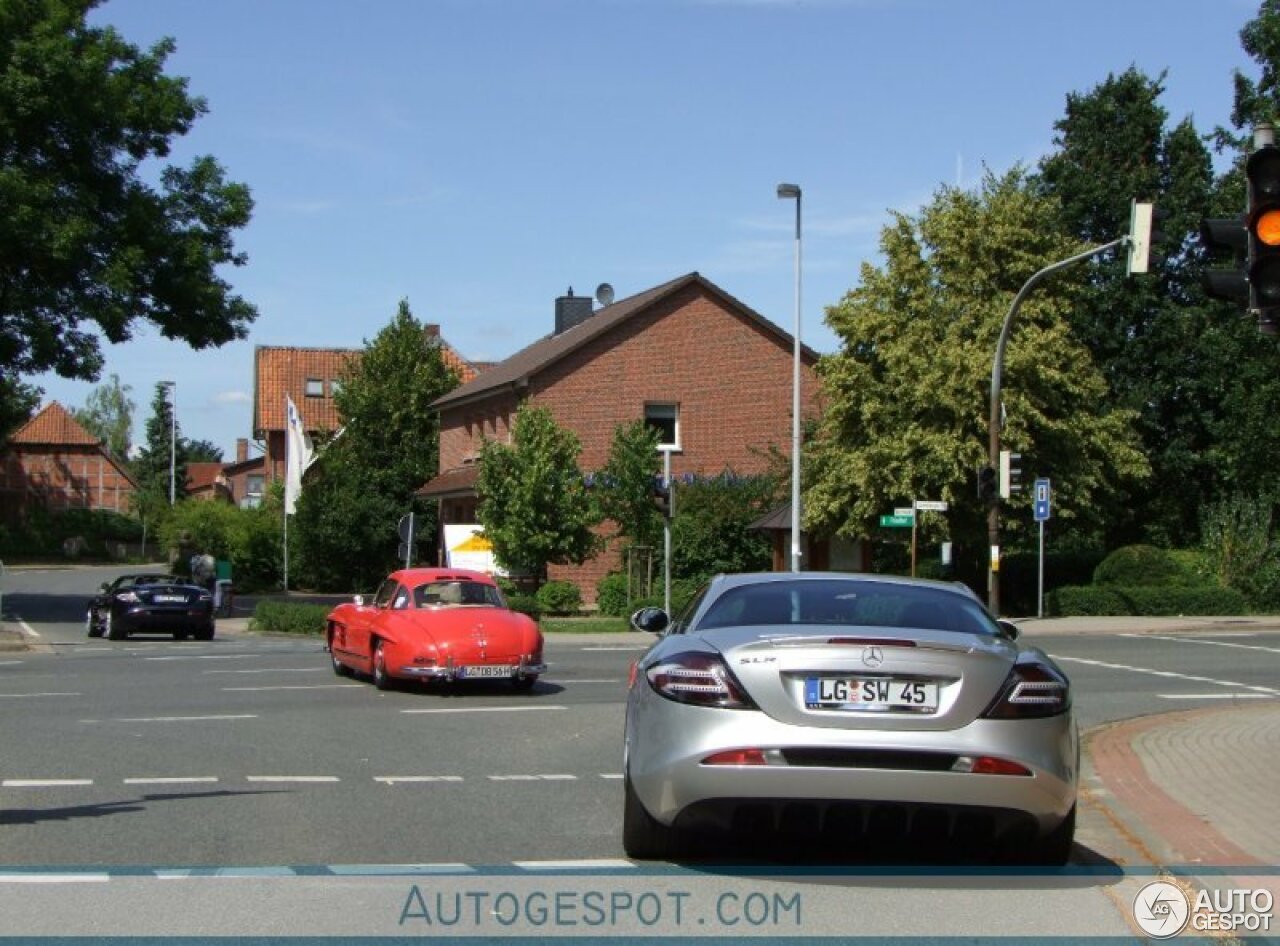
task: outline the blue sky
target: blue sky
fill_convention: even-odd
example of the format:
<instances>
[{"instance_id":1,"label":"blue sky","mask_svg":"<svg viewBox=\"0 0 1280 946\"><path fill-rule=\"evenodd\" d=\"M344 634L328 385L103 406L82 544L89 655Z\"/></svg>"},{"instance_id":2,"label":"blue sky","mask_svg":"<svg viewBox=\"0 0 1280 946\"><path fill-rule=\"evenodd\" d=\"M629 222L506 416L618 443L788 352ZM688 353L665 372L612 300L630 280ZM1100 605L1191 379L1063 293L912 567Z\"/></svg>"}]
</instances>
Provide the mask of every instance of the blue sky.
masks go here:
<instances>
[{"instance_id":1,"label":"blue sky","mask_svg":"<svg viewBox=\"0 0 1280 946\"><path fill-rule=\"evenodd\" d=\"M1133 64L1152 76L1167 70L1165 105L1174 121L1191 114L1202 133L1229 119L1232 71L1254 69L1239 47L1238 31L1258 10L1257 0L361 0L107 0L92 16L141 46L170 35L178 45L169 65L211 109L174 151L176 161L209 152L254 193L255 219L236 241L250 263L226 275L261 312L246 341L198 353L141 327L131 343L107 347L107 370L132 387L137 442L158 380L175 378L181 431L233 451L236 437L250 437L254 345L360 346L390 320L402 298L467 358L501 360L552 330L554 297L609 282L620 299L695 269L790 331L793 315L793 205L774 196L780 180L804 188L804 340L822 352L837 348L822 314L856 283L862 262L877 260L877 239L891 209L913 213L942 185L973 186L983 171L1034 163L1049 150L1068 92L1083 92ZM41 375L46 398L81 407L94 385Z\"/></svg>"}]
</instances>

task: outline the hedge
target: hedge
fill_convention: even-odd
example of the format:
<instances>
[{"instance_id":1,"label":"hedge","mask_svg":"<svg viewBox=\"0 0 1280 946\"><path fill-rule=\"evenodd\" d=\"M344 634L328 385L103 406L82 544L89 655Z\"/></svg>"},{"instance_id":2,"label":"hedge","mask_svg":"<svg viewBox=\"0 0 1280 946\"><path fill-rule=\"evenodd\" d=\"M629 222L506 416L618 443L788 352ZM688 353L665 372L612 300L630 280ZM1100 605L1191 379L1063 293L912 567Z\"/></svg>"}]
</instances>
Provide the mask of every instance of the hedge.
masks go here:
<instances>
[{"instance_id":1,"label":"hedge","mask_svg":"<svg viewBox=\"0 0 1280 946\"><path fill-rule=\"evenodd\" d=\"M326 630L326 619L332 608L327 605L264 600L257 603L250 626L255 630L272 632L323 635Z\"/></svg>"},{"instance_id":2,"label":"hedge","mask_svg":"<svg viewBox=\"0 0 1280 946\"><path fill-rule=\"evenodd\" d=\"M582 604L581 594L577 586L570 582L562 581L548 581L538 588L535 597L543 613L555 615L571 615L581 610Z\"/></svg>"},{"instance_id":3,"label":"hedge","mask_svg":"<svg viewBox=\"0 0 1280 946\"><path fill-rule=\"evenodd\" d=\"M1233 615L1247 612L1245 597L1235 589L1213 586L1096 586L1069 586L1056 589L1046 596L1046 613L1052 617L1075 616L1112 616L1116 615L1155 616Z\"/></svg>"}]
</instances>

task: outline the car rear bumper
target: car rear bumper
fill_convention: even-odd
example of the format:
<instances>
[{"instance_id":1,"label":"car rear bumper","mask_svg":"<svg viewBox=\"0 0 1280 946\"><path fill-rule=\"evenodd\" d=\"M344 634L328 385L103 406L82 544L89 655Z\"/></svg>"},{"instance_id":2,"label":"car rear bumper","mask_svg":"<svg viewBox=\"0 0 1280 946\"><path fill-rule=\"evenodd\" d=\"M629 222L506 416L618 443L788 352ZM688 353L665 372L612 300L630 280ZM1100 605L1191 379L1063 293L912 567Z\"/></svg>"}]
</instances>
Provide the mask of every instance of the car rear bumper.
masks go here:
<instances>
[{"instance_id":1,"label":"car rear bumper","mask_svg":"<svg viewBox=\"0 0 1280 946\"><path fill-rule=\"evenodd\" d=\"M193 613L190 609L159 611L150 609L131 609L123 611L116 611L113 615L113 622L127 630L143 632L152 631L158 632L193 631L207 630L215 625L215 619L211 610L202 609Z\"/></svg>"},{"instance_id":2,"label":"car rear bumper","mask_svg":"<svg viewBox=\"0 0 1280 946\"><path fill-rule=\"evenodd\" d=\"M393 671L394 675L409 678L449 682L462 679L474 680L495 679L522 679L539 676L547 671L546 663L521 660L515 667L515 671L505 677L491 676L482 676L464 677L462 667L452 664L428 666L408 665L397 668Z\"/></svg>"},{"instance_id":3,"label":"car rear bumper","mask_svg":"<svg viewBox=\"0 0 1280 946\"><path fill-rule=\"evenodd\" d=\"M911 823L917 811L941 812L953 826L958 816L982 810L996 818L996 828L1020 819L1044 834L1061 822L1076 801L1079 747L1075 723L1070 714L1042 719L977 721L953 731L929 731L817 728L783 724L758 711L712 709L682 705L649 694L628 720L626 765L629 778L647 812L664 824L704 821L728 826L742 809L768 810L776 822L789 802L811 803L808 818L861 820L864 825L883 806L896 806L896 817ZM1030 775L995 775L962 771L964 759L989 756L1023 765ZM768 765L716 765L703 762L715 753L743 748L762 748Z\"/></svg>"}]
</instances>

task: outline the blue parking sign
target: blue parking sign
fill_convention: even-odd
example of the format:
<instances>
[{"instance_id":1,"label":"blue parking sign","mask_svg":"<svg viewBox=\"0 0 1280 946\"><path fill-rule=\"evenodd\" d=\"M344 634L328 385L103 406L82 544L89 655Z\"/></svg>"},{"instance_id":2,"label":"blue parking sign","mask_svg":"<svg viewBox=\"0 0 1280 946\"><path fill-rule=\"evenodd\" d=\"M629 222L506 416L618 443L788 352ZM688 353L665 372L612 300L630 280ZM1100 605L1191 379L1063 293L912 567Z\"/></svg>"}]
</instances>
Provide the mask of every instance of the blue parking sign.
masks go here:
<instances>
[{"instance_id":1,"label":"blue parking sign","mask_svg":"<svg viewBox=\"0 0 1280 946\"><path fill-rule=\"evenodd\" d=\"M1050 480L1046 478L1037 478L1034 483L1034 520L1038 522L1047 521L1050 517L1051 495Z\"/></svg>"}]
</instances>

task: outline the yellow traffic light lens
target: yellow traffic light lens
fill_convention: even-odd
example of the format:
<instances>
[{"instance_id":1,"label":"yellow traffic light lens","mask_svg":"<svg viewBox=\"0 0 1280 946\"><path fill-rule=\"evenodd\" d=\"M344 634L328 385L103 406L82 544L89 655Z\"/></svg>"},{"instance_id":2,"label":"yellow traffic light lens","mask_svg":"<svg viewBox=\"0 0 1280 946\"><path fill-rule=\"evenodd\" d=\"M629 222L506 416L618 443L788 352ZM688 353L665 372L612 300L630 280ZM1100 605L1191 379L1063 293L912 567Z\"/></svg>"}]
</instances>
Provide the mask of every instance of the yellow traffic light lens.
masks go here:
<instances>
[{"instance_id":1,"label":"yellow traffic light lens","mask_svg":"<svg viewBox=\"0 0 1280 946\"><path fill-rule=\"evenodd\" d=\"M1280 209L1271 209L1262 213L1257 219L1254 226L1254 231L1258 240L1267 246L1280 246Z\"/></svg>"}]
</instances>

